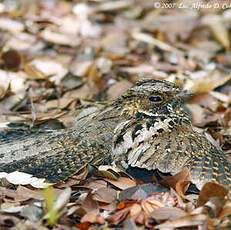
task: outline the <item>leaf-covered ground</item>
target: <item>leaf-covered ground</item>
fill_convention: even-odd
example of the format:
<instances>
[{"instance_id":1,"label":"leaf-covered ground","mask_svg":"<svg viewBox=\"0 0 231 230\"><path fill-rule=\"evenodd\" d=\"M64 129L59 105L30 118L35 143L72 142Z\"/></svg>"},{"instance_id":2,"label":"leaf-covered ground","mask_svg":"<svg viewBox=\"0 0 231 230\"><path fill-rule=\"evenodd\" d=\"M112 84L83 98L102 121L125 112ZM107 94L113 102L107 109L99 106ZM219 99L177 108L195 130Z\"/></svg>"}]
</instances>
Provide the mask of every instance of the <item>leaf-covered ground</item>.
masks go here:
<instances>
[{"instance_id":1,"label":"leaf-covered ground","mask_svg":"<svg viewBox=\"0 0 231 230\"><path fill-rule=\"evenodd\" d=\"M214 144L222 148L231 163L231 56L230 52L231 6L229 1L170 1L116 0L67 1L47 0L2 0L0 4L0 113L1 131L6 130L6 125L17 121L26 123L26 131L38 127L38 129L56 129L71 126L76 113L76 108L90 100L94 101L109 100L115 98L132 86L135 81L145 77L169 80L193 92L195 96L187 105L192 114L193 123L202 131L207 131L209 137ZM190 183L190 174L186 168L177 175L163 179L160 184L146 183L110 168L92 169L96 174L90 177L86 168L65 183L44 189L35 188L30 177L21 175L16 179L9 176L1 179L0 188L1 199L0 218L0 229L55 229L59 230L80 229L184 229L231 229L231 201L227 197L227 190L222 186L212 183L206 184L198 194L185 193ZM101 174L107 174L108 178L102 179ZM119 180L112 179L119 175ZM156 182L154 175L151 181Z\"/></svg>"}]
</instances>

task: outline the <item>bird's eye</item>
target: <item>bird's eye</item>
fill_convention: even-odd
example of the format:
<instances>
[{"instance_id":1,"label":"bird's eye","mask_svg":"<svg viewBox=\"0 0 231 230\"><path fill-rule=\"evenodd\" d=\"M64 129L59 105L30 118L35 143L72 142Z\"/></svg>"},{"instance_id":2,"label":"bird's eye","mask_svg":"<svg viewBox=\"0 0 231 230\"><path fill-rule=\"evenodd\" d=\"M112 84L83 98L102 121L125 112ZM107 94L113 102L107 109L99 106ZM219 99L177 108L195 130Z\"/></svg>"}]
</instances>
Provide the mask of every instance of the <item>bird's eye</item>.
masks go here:
<instances>
[{"instance_id":1,"label":"bird's eye","mask_svg":"<svg viewBox=\"0 0 231 230\"><path fill-rule=\"evenodd\" d=\"M152 102L157 102L157 103L162 101L162 98L159 96L152 96L148 98L150 99L149 100Z\"/></svg>"}]
</instances>

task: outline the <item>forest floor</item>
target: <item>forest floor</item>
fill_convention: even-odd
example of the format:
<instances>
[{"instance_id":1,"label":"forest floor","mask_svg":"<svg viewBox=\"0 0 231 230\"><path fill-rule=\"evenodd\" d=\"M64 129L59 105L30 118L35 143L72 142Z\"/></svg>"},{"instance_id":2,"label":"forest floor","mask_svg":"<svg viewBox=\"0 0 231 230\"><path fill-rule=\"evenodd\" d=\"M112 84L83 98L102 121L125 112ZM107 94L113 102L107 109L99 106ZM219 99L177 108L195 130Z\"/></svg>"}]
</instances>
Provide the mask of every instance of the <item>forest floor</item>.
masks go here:
<instances>
[{"instance_id":1,"label":"forest floor","mask_svg":"<svg viewBox=\"0 0 231 230\"><path fill-rule=\"evenodd\" d=\"M193 1L172 1L168 3L164 1L121 0L114 1L100 0L79 1L57 0L11 0L0 1L0 123L4 124L23 122L31 128L44 124L49 128L56 129L57 119L66 127L71 127L75 116L76 108L88 101L112 100L122 94L138 80L146 77L171 81L192 92L194 96L187 106L192 112L193 125L208 132L213 138L214 144L222 148L231 164L231 68L230 38L231 24L231 9L228 1ZM227 198L227 188L210 182L202 188L199 194L186 194L190 181L190 174L186 168L176 176L168 178L164 183L171 188L167 189L155 183L144 183L127 175L123 175L117 180L105 178L89 177L87 169L83 169L80 173L64 183L43 189L37 187L30 183L31 176L12 180L8 177L1 179L0 188L1 199L0 220L0 229L18 229L22 230L37 229L45 230L104 229L231 229L231 200Z\"/></svg>"}]
</instances>

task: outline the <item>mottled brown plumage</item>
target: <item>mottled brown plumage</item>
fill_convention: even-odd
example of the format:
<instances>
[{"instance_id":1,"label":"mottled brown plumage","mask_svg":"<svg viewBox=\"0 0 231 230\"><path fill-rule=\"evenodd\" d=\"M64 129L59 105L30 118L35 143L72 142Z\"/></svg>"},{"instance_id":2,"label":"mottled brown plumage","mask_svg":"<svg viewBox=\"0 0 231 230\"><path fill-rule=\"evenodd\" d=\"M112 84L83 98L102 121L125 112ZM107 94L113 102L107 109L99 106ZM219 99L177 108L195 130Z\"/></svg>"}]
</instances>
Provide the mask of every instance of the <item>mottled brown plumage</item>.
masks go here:
<instances>
[{"instance_id":1,"label":"mottled brown plumage","mask_svg":"<svg viewBox=\"0 0 231 230\"><path fill-rule=\"evenodd\" d=\"M168 172L175 174L187 166L191 170L192 182L196 184L199 189L208 181L216 181L230 188L231 188L231 168L223 152L211 144L204 135L197 132L193 129L189 115L184 108L183 104L186 98L191 95L187 92L182 90L174 84L169 82L150 79L146 79L139 82L118 99L86 108L80 112L72 129L68 129L45 134L34 134L23 140L18 138L12 142L4 143L0 146L0 171L6 171L8 172L16 170L31 173L38 177L44 177L53 182L63 181L75 173L89 163L97 165L105 163L108 164L113 162L125 168L130 166L149 169L158 169L163 172Z\"/></svg>"}]
</instances>

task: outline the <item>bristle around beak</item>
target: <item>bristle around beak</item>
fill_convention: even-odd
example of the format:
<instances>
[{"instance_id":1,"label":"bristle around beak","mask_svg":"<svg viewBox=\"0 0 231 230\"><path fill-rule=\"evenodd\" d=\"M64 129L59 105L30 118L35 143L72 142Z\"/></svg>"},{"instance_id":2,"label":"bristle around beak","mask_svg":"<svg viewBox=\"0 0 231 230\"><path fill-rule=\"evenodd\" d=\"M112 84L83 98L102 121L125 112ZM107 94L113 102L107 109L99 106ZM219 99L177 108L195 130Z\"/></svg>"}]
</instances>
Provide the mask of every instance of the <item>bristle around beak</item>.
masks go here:
<instances>
[{"instance_id":1,"label":"bristle around beak","mask_svg":"<svg viewBox=\"0 0 231 230\"><path fill-rule=\"evenodd\" d=\"M194 96L193 93L190 92L186 90L182 90L179 94L176 95L185 101L189 100L190 99Z\"/></svg>"}]
</instances>

